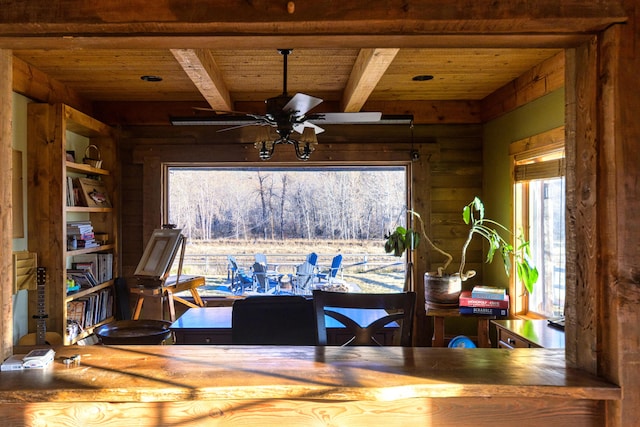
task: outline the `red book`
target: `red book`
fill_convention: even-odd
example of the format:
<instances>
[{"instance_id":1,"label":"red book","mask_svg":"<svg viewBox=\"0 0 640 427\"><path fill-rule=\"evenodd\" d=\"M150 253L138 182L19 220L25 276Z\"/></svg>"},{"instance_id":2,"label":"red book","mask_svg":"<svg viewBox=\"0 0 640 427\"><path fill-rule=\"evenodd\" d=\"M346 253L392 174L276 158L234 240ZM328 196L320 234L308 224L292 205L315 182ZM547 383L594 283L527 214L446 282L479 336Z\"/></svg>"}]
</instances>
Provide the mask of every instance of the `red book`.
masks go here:
<instances>
[{"instance_id":1,"label":"red book","mask_svg":"<svg viewBox=\"0 0 640 427\"><path fill-rule=\"evenodd\" d=\"M509 309L509 296L506 294L502 300L479 298L473 298L471 295L471 291L462 291L459 298L459 305L465 307L495 308L505 309Z\"/></svg>"}]
</instances>

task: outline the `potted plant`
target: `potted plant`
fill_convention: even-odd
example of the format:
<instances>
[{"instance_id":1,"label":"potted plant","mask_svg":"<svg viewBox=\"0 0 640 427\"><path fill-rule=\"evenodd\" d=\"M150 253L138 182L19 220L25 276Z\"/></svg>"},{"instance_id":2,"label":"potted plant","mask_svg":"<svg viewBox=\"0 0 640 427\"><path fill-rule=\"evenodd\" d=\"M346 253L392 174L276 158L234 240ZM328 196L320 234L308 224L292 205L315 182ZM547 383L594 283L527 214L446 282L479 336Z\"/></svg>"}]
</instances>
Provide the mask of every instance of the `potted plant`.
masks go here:
<instances>
[{"instance_id":1,"label":"potted plant","mask_svg":"<svg viewBox=\"0 0 640 427\"><path fill-rule=\"evenodd\" d=\"M417 249L422 237L438 252L447 258L444 265L435 272L425 272L425 298L427 302L438 304L457 305L462 283L476 274L474 270L465 271L466 251L474 236L478 235L486 240L489 245L486 262L492 262L495 254L500 253L505 268L505 272L509 277L511 270L511 258L513 257L519 278L523 283L527 291L531 293L538 278L538 271L531 261L530 256L529 242L518 236L517 248L503 238L498 230L511 234L510 230L501 224L485 217L484 203L476 196L473 201L463 207L462 215L465 223L470 226L468 234L461 251L460 267L456 273L450 274L446 272L454 257L437 247L426 233L424 224L419 214L413 210L408 212L419 220L421 228L421 234L410 228L399 226L392 232L385 236L385 251L399 257L407 250Z\"/></svg>"}]
</instances>

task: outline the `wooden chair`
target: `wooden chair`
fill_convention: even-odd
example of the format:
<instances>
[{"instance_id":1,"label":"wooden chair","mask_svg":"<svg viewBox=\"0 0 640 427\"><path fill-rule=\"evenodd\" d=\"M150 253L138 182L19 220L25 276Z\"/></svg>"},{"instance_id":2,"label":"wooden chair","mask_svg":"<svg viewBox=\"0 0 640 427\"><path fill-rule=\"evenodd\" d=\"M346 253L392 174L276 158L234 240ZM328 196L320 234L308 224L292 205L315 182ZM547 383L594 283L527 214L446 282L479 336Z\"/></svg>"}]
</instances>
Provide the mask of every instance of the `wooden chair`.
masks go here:
<instances>
[{"instance_id":1,"label":"wooden chair","mask_svg":"<svg viewBox=\"0 0 640 427\"><path fill-rule=\"evenodd\" d=\"M313 300L317 330L317 345L327 345L327 333L325 321L325 314L341 323L352 337L344 345L363 345L367 346L382 345L376 338L376 334L383 332L386 326L394 322L398 325L399 345L407 347L412 345L411 335L415 308L416 294L412 292L382 294L350 293L332 292L313 290ZM388 314L364 326L344 314L330 308L361 309L384 309Z\"/></svg>"},{"instance_id":2,"label":"wooden chair","mask_svg":"<svg viewBox=\"0 0 640 427\"><path fill-rule=\"evenodd\" d=\"M233 344L258 345L315 345L315 323L312 300L299 296L286 296L274 295L272 296L250 296L244 299L234 300L232 308L232 340Z\"/></svg>"}]
</instances>

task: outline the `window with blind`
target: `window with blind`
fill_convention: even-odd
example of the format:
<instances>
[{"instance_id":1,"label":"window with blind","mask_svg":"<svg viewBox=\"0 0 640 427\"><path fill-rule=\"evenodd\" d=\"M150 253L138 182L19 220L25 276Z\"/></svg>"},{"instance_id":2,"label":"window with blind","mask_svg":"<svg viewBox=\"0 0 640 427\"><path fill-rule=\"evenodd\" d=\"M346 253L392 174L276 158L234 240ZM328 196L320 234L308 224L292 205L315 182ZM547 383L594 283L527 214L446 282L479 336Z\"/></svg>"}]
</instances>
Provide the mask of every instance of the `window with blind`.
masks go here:
<instances>
[{"instance_id":1,"label":"window with blind","mask_svg":"<svg viewBox=\"0 0 640 427\"><path fill-rule=\"evenodd\" d=\"M516 227L530 243L531 253L540 275L532 294L528 295L517 279L515 283L516 310L519 314L555 318L564 316L565 292L565 171L564 126L514 143L510 147L514 170L514 220Z\"/></svg>"}]
</instances>

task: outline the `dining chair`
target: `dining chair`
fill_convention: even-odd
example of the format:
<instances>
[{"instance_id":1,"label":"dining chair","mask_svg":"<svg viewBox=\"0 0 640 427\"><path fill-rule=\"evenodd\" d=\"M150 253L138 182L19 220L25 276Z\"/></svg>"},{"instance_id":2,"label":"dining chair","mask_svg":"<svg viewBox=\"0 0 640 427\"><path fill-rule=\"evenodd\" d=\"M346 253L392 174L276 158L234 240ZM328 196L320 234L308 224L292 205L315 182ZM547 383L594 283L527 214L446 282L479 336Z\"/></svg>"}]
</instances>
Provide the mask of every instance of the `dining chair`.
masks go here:
<instances>
[{"instance_id":1,"label":"dining chair","mask_svg":"<svg viewBox=\"0 0 640 427\"><path fill-rule=\"evenodd\" d=\"M416 298L415 292L392 293L350 293L313 290L313 302L316 321L317 345L328 345L327 338L327 329L325 316L334 319L344 326L345 330L350 336L344 345L362 345L367 346L384 345L376 334L383 334L386 328L397 328L397 335L394 344L407 347L412 345L412 329ZM374 320L363 314L364 310L375 310L387 312ZM347 311L354 315L348 316L345 309L355 309ZM356 314L360 321L368 324L363 325L358 322Z\"/></svg>"},{"instance_id":2,"label":"dining chair","mask_svg":"<svg viewBox=\"0 0 640 427\"><path fill-rule=\"evenodd\" d=\"M281 295L273 295L269 296L251 296L233 301L232 309L232 343L250 345L315 345L316 338L314 313L312 299L301 296Z\"/></svg>"}]
</instances>

